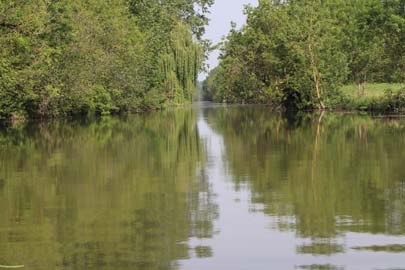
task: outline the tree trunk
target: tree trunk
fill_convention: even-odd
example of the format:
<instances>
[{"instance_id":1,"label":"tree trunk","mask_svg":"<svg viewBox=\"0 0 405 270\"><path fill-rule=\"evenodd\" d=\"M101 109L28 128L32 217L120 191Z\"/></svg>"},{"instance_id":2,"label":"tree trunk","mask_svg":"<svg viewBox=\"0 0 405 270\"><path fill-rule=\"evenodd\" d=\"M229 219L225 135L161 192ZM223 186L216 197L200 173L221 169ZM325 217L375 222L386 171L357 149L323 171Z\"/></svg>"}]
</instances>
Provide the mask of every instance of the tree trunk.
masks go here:
<instances>
[{"instance_id":1,"label":"tree trunk","mask_svg":"<svg viewBox=\"0 0 405 270\"><path fill-rule=\"evenodd\" d=\"M360 80L357 81L358 91L358 96L361 97L359 96L364 96L365 92L365 80L360 79Z\"/></svg>"},{"instance_id":2,"label":"tree trunk","mask_svg":"<svg viewBox=\"0 0 405 270\"><path fill-rule=\"evenodd\" d=\"M310 58L311 65L312 67L313 79L314 81L317 98L319 105L319 109L321 110L325 110L326 108L322 100L321 92L320 79L320 75L318 69L316 65L315 57L311 42L312 41L310 41L308 46Z\"/></svg>"}]
</instances>

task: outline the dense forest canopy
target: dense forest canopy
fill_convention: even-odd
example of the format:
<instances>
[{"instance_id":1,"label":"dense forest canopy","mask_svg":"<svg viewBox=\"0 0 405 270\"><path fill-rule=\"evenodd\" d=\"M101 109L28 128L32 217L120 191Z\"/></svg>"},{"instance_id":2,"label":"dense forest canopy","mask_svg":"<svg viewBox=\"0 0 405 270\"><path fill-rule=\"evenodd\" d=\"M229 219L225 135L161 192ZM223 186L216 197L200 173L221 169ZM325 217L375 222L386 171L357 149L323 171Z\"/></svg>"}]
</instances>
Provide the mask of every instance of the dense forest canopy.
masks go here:
<instances>
[{"instance_id":1,"label":"dense forest canopy","mask_svg":"<svg viewBox=\"0 0 405 270\"><path fill-rule=\"evenodd\" d=\"M28 0L0 0L0 118L65 116L90 113L105 114L144 110L161 107L165 104L191 101L196 84L197 76L202 66L205 52L205 43L201 38L207 21L206 14L213 0L107 0L103 1L85 0L32 1Z\"/></svg>"},{"instance_id":2,"label":"dense forest canopy","mask_svg":"<svg viewBox=\"0 0 405 270\"><path fill-rule=\"evenodd\" d=\"M234 27L223 43L220 65L212 71L204 84L204 94L207 99L219 102L250 103L263 103L299 109L320 108L333 107L340 95L338 89L342 84L357 83L361 92L365 82L383 82L396 83L405 82L405 0L357 0L353 1L337 0L288 0L284 1L260 0L258 7L247 7L245 11L247 15L247 23L239 30Z\"/></svg>"}]
</instances>

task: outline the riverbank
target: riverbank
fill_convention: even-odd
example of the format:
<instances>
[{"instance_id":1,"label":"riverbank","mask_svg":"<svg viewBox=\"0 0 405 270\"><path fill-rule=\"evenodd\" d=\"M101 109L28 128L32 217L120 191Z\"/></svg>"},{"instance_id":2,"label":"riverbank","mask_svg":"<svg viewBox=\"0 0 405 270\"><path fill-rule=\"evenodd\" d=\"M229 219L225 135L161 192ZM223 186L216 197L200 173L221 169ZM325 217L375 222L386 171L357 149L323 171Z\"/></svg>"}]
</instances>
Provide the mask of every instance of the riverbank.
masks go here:
<instances>
[{"instance_id":1,"label":"riverbank","mask_svg":"<svg viewBox=\"0 0 405 270\"><path fill-rule=\"evenodd\" d=\"M325 110L332 111L336 111L357 112L355 111L374 113L385 114L400 113L405 112L405 83L368 83L363 85L363 88L359 91L357 85L353 84L344 85L335 90L330 93L325 93L325 97L322 98L322 102L325 106ZM268 95L260 102L249 102L237 99L236 101L222 102L228 104L259 104L266 105L275 110L292 111L309 111L318 110L319 103L314 101L301 108L297 108L297 101L299 105L303 102L299 95L278 94L274 96ZM213 102L219 102L218 98L214 98ZM288 98L295 99L295 101L289 102ZM286 98L279 98L284 95Z\"/></svg>"},{"instance_id":2,"label":"riverbank","mask_svg":"<svg viewBox=\"0 0 405 270\"><path fill-rule=\"evenodd\" d=\"M405 84L373 83L364 85L364 93L359 93L357 86L355 84L342 86L339 90L338 95L333 99L328 100L326 104L329 111L365 112L386 114L391 113L400 113L405 112ZM10 124L13 125L28 121L47 120L53 120L58 119L62 120L87 119L102 117L104 115L97 115L96 112L76 115L42 117L38 118L15 115L8 119L4 119L0 121L2 126ZM112 113L108 116L121 116L131 114L140 114L165 110L173 108L181 108L190 106L200 102L198 101L193 103L189 102L178 103L170 102L163 103L158 106L139 106L138 109L131 112ZM239 106L242 104L234 103L226 103L227 106ZM245 102L244 106L250 105ZM254 106L259 104L249 104ZM275 111L280 109L273 108ZM225 103L216 103L220 105ZM285 110L290 111L287 107ZM259 105L265 106L263 103ZM212 103L208 101L209 105Z\"/></svg>"},{"instance_id":3,"label":"riverbank","mask_svg":"<svg viewBox=\"0 0 405 270\"><path fill-rule=\"evenodd\" d=\"M405 84L372 83L370 84L366 84L362 90L359 90L356 85L346 85L340 88L340 96L337 101L337 103L332 105L338 109L352 111L363 111L385 113L396 113L405 111Z\"/></svg>"}]
</instances>

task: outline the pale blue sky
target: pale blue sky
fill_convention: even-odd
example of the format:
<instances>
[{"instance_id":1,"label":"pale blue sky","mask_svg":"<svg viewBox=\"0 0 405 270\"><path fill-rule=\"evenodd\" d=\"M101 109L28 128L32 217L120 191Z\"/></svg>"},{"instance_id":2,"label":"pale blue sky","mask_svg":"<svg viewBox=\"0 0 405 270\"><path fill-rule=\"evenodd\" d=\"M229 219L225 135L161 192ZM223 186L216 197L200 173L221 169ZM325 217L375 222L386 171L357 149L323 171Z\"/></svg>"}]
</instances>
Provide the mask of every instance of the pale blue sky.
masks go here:
<instances>
[{"instance_id":1,"label":"pale blue sky","mask_svg":"<svg viewBox=\"0 0 405 270\"><path fill-rule=\"evenodd\" d=\"M210 20L210 24L206 27L206 31L205 38L209 39L215 44L221 41L221 38L229 33L231 21L236 22L239 29L244 23L246 19L243 13L243 6L247 4L257 5L257 0L215 0L215 4L211 8L211 13L209 16ZM218 60L217 60L219 53L218 51L211 53L208 63L211 69L218 65ZM201 74L199 79L204 79L206 75Z\"/></svg>"}]
</instances>

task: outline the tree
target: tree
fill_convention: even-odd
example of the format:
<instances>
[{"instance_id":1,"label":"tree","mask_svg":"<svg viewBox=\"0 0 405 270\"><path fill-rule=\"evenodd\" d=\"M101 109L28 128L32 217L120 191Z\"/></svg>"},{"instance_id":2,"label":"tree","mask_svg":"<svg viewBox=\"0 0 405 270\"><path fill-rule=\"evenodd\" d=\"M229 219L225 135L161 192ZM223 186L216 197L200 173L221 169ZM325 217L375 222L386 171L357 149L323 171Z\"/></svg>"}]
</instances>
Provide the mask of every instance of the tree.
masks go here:
<instances>
[{"instance_id":1,"label":"tree","mask_svg":"<svg viewBox=\"0 0 405 270\"><path fill-rule=\"evenodd\" d=\"M119 113L154 109L163 107L168 103L181 103L191 101L196 87L196 77L202 66L205 42L200 39L207 21L206 14L213 0L129 1L125 0L89 1L72 0L46 1L11 1L0 0L0 80L0 118L21 117L54 117L78 115Z\"/></svg>"},{"instance_id":2,"label":"tree","mask_svg":"<svg viewBox=\"0 0 405 270\"><path fill-rule=\"evenodd\" d=\"M294 0L282 1L260 0L258 7L246 7L247 23L240 30L232 29L223 44L219 72L212 73L216 80L208 78L212 82L219 82L221 86L209 88L218 90L218 95L228 102L264 103L298 110L318 108L322 110L333 105L335 100L340 99L338 89L341 84L356 81L362 93L365 81L402 81L404 59L393 52L403 52L404 25L403 0L364 0L347 2L342 0ZM214 92L209 96L216 96Z\"/></svg>"}]
</instances>

